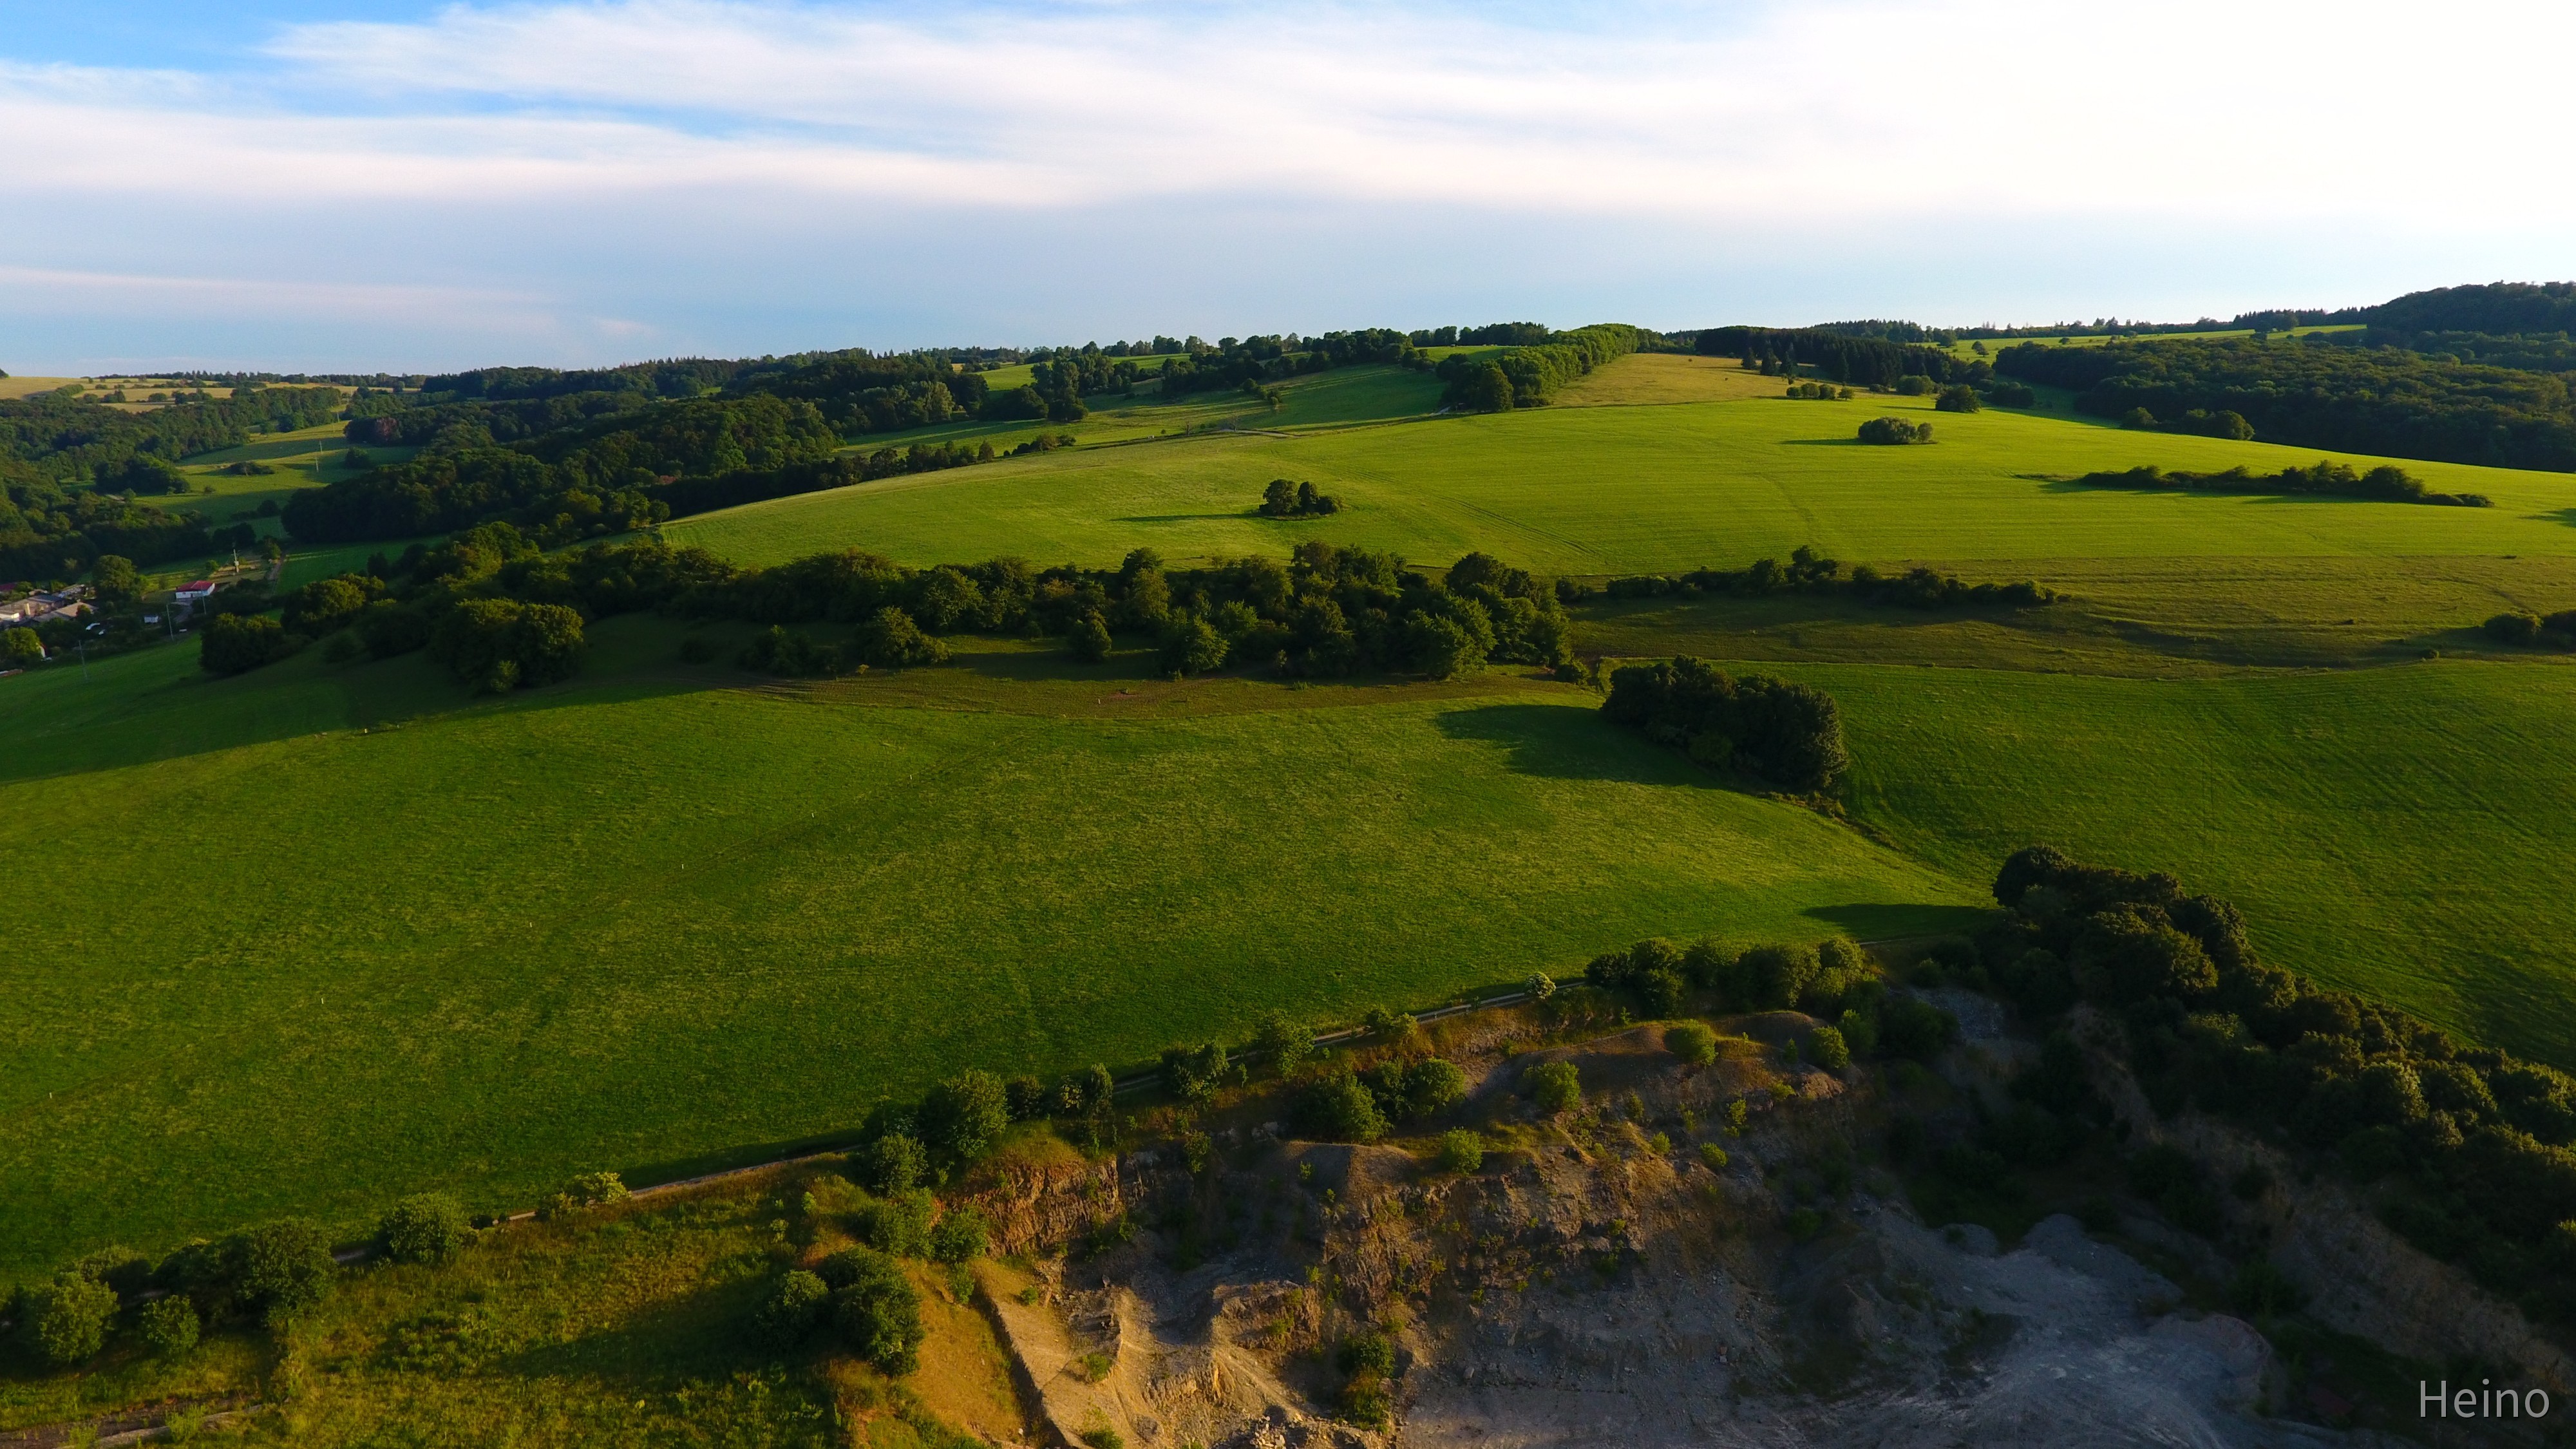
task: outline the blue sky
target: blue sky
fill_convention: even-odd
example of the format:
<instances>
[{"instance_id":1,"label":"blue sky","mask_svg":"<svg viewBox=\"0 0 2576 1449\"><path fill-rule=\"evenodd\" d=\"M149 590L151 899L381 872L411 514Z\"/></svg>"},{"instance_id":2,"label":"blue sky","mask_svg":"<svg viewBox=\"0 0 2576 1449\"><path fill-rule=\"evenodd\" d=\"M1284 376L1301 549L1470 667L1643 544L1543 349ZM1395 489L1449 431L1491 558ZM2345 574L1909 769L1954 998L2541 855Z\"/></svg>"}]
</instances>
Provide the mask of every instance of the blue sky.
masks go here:
<instances>
[{"instance_id":1,"label":"blue sky","mask_svg":"<svg viewBox=\"0 0 2576 1449\"><path fill-rule=\"evenodd\" d=\"M0 369L51 374L176 365L394 369L645 357L1527 319L1678 327L1898 315L1935 323L2222 314L2250 306L2348 304L2448 282L2576 276L2576 201L2560 184L2562 61L2576 39L2576 7L2470 0L2439 7L2354 0L2171 0L2153 7L2066 6L2058 0L1669 0L1633 5L1225 3L1221 0L907 5L678 0L356 5L309 0L84 7L0 1Z\"/></svg>"}]
</instances>

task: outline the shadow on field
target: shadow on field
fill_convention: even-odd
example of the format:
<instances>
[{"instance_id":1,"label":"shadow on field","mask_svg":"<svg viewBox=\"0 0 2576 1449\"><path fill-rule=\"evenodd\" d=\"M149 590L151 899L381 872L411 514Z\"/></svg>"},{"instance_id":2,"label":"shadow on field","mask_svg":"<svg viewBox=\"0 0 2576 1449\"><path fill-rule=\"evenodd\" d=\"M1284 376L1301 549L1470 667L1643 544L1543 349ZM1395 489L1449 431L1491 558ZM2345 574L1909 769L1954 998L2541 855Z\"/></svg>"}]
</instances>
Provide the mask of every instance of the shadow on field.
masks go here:
<instances>
[{"instance_id":1,"label":"shadow on field","mask_svg":"<svg viewBox=\"0 0 2576 1449\"><path fill-rule=\"evenodd\" d=\"M1436 717L1436 726L1446 738L1503 746L1513 772L1537 777L1724 788L1720 778L1687 765L1671 752L1657 749L1601 720L1596 711L1551 705L1491 704L1449 711Z\"/></svg>"},{"instance_id":2,"label":"shadow on field","mask_svg":"<svg viewBox=\"0 0 2576 1449\"><path fill-rule=\"evenodd\" d=\"M1989 920L1991 912L1980 907L1909 903L1855 903L1807 908L1802 914L1829 923L1857 940L1869 941L1974 932Z\"/></svg>"},{"instance_id":3,"label":"shadow on field","mask_svg":"<svg viewBox=\"0 0 2576 1449\"><path fill-rule=\"evenodd\" d=\"M2567 508L2530 516L2541 521L2552 521L2576 528L2576 508Z\"/></svg>"},{"instance_id":4,"label":"shadow on field","mask_svg":"<svg viewBox=\"0 0 2576 1449\"><path fill-rule=\"evenodd\" d=\"M1784 440L1785 444L1791 446L1822 446L1855 447L1862 446L1856 435L1848 437Z\"/></svg>"},{"instance_id":5,"label":"shadow on field","mask_svg":"<svg viewBox=\"0 0 2576 1449\"><path fill-rule=\"evenodd\" d=\"M1161 523L1208 520L1255 519L1260 517L1257 510L1247 509L1234 511L1199 513L1182 513L1158 515L1138 515L1117 517L1114 521L1133 523Z\"/></svg>"},{"instance_id":6,"label":"shadow on field","mask_svg":"<svg viewBox=\"0 0 2576 1449\"><path fill-rule=\"evenodd\" d=\"M615 1326L565 1341L526 1348L493 1361L486 1370L536 1381L569 1376L625 1383L635 1391L667 1392L691 1380L723 1377L775 1361L759 1352L740 1328L750 1321L764 1285L757 1277L744 1277L668 1302L654 1304Z\"/></svg>"}]
</instances>

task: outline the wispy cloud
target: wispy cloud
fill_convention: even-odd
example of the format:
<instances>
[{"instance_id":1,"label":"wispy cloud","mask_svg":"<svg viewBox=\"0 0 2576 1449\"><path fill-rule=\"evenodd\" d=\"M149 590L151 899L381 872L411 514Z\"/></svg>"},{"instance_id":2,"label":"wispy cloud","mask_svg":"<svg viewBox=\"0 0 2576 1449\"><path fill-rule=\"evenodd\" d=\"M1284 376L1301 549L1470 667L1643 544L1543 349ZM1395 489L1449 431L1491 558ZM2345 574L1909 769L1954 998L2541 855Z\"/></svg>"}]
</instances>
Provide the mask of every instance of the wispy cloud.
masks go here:
<instances>
[{"instance_id":1,"label":"wispy cloud","mask_svg":"<svg viewBox=\"0 0 2576 1449\"><path fill-rule=\"evenodd\" d=\"M811 236L893 233L907 216L991 215L1015 239L989 265L1033 268L1075 228L1123 217L1142 245L1228 209L1338 218L1335 246L1366 248L1372 219L1466 213L1502 247L1515 224L1597 228L1600 242L1560 258L1567 276L1617 265L1643 235L1668 261L1695 236L1827 240L1849 253L1875 235L1892 256L1989 228L1999 250L2131 224L2209 234L2411 236L2474 257L2483 238L2533 236L2576 226L2576 194L2554 184L2563 58L2576 43L2576 7L2487 0L2438 7L2350 0L2182 0L2141 10L2013 0L1767 0L1578 10L1544 22L1463 6L1126 3L940 7L610 0L452 7L416 24L355 19L283 28L224 75L0 64L0 182L51 231L153 204L242 219L262 205L351 208L339 229L382 263L416 252L424 216L489 267L505 251L517 265L502 291L598 285L598 233L632 257L639 214L681 248L724 243L726 229ZM0 259L71 266L71 259L0 236ZM639 267L659 287L686 269ZM1987 290L2009 307L2009 273Z\"/></svg>"}]
</instances>

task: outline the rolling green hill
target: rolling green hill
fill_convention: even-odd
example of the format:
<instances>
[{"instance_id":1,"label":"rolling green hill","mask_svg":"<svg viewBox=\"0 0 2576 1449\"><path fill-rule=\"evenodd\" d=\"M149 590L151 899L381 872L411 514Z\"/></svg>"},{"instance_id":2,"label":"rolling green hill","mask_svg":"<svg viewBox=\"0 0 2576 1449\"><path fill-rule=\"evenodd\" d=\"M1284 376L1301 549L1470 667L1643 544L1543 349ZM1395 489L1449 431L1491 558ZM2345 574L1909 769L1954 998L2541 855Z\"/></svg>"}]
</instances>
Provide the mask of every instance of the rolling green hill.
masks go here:
<instances>
[{"instance_id":1,"label":"rolling green hill","mask_svg":"<svg viewBox=\"0 0 2576 1449\"><path fill-rule=\"evenodd\" d=\"M1272 1006L1326 1021L1551 969L1645 934L1713 932L1738 939L1939 929L1976 891L1802 809L1733 792L1599 721L1584 690L1493 675L1469 687L1313 687L1221 680L1170 690L1113 661L1080 680L979 694L974 666L820 691L721 689L672 665L669 625L624 619L599 628L601 658L581 684L465 709L417 656L333 674L310 655L235 681L202 681L183 647L0 683L0 726L14 737L0 807L26 839L65 843L17 862L21 898L61 905L13 922L0 1044L14 1068L0 1087L0 1273L24 1273L105 1236L156 1244L287 1210L356 1222L397 1191L444 1184L489 1207L524 1203L574 1165L615 1166L643 1178L852 1125L881 1094L908 1094L966 1064L1040 1072L1144 1057L1172 1040L1241 1033ZM908 693L947 677L949 698Z\"/></svg>"},{"instance_id":2,"label":"rolling green hill","mask_svg":"<svg viewBox=\"0 0 2576 1449\"><path fill-rule=\"evenodd\" d=\"M1105 406L1075 432L1134 440L865 485L682 521L670 534L755 564L856 545L920 564L1006 554L1107 565L1141 543L1179 560L1329 538L1444 563L1475 547L1536 568L1597 576L1735 563L1812 543L1853 562L1931 561L1972 578L2034 577L2077 598L2029 614L1899 612L1821 598L1596 600L1576 610L1585 654L1696 653L1807 677L1840 699L1854 750L1849 823L1735 789L1597 721L1588 692L1499 670L1460 684L1154 680L1139 653L1076 667L1049 644L963 640L951 666L805 687L679 662L676 624L636 617L601 623L582 679L503 701L468 700L419 657L335 669L315 653L227 682L200 678L190 646L0 680L0 807L23 838L0 1021L0 1279L115 1238L149 1246L291 1210L347 1224L424 1185L500 1207L586 1166L651 1178L849 1127L872 1103L973 1063L1045 1072L1244 1028L1273 1005L1321 1020L1553 970L1640 935L1880 935L1954 928L2003 854L2035 838L2137 868L2169 868L2242 901L2274 959L2521 1050L2576 1066L2565 907L2569 665L2491 649L2469 627L2496 609L2576 607L2576 477L2407 464L2435 487L2492 494L2490 510L2078 489L2053 479L2132 464L2267 470L2314 455L2014 412L1937 416L1934 447L1872 450L1846 442L1859 420L1915 401L1788 402L1698 358L1629 357L1567 392L1568 405L1498 417L1430 418L1437 382L1386 368L1301 378L1277 413L1247 399ZM1293 524L1251 516L1263 483L1284 474L1342 494L1349 513ZM289 584L363 559L364 545L299 559ZM1172 435L1182 414L1265 429Z\"/></svg>"},{"instance_id":3,"label":"rolling green hill","mask_svg":"<svg viewBox=\"0 0 2576 1449\"><path fill-rule=\"evenodd\" d=\"M1066 451L773 501L675 522L669 535L746 563L772 563L827 547L862 547L918 565L1008 551L1045 563L1111 564L1141 542L1177 559L1284 549L1314 532L1440 564L1477 548L1541 570L1583 574L1632 573L1736 562L1810 543L1850 560L2576 554L2576 477L2414 462L2403 465L2437 489L2491 494L2493 509L2452 509L2340 500L2202 496L2079 487L2051 479L2153 463L2170 469L2271 471L2321 455L2266 445L2120 430L2061 416L1993 410L1974 415L1934 414L1924 399L1884 397L1827 403L1764 397L1663 407L1561 407L1288 436L1219 433ZM1327 521L1278 522L1254 515L1264 483L1284 475L1341 495L1348 511ZM1859 421L1883 413L1921 414L1937 427L1930 447L1869 448L1852 439Z\"/></svg>"}]
</instances>

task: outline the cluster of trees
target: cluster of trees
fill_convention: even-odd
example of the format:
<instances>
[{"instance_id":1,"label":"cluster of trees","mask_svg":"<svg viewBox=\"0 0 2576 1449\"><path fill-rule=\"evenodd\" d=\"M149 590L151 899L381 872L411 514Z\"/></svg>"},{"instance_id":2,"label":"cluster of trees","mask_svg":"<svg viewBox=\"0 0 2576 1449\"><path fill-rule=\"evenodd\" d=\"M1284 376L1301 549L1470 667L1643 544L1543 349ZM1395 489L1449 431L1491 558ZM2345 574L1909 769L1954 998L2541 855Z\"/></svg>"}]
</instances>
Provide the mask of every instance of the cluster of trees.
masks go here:
<instances>
[{"instance_id":1,"label":"cluster of trees","mask_svg":"<svg viewBox=\"0 0 2576 1449\"><path fill-rule=\"evenodd\" d=\"M148 1350L165 1357L185 1357L207 1328L241 1320L279 1328L329 1296L339 1272L327 1236L312 1221L293 1219L247 1229L214 1241L194 1240L156 1262L127 1248L113 1247L94 1253L46 1281L20 1288L11 1313L23 1341L39 1360L55 1368L76 1366L95 1357L121 1327L129 1328Z\"/></svg>"},{"instance_id":2,"label":"cluster of trees","mask_svg":"<svg viewBox=\"0 0 2576 1449\"><path fill-rule=\"evenodd\" d=\"M2079 349L2026 344L2007 348L1997 357L1997 369L2020 380L2075 389L2078 410L2105 417L2183 418L2196 411L2213 420L2234 412L2264 440L2338 450L2513 467L2576 470L2576 413L2566 381L2557 375L2443 361L2392 348L2358 349L2327 344L2280 346L2258 341L2158 340Z\"/></svg>"},{"instance_id":3,"label":"cluster of trees","mask_svg":"<svg viewBox=\"0 0 2576 1449\"><path fill-rule=\"evenodd\" d=\"M1897 446L1931 443L1932 439L1932 424L1894 416L1880 416L1860 424L1857 435L1859 441L1866 445Z\"/></svg>"},{"instance_id":4,"label":"cluster of trees","mask_svg":"<svg viewBox=\"0 0 2576 1449\"><path fill-rule=\"evenodd\" d=\"M1637 328L1624 324L1595 324L1565 332L1547 333L1545 340L1510 347L1496 356L1478 357L1462 354L1442 360L1435 370L1444 381L1443 406L1452 410L1486 412L1546 404L1557 390L1606 362L1639 350L1645 336Z\"/></svg>"},{"instance_id":5,"label":"cluster of trees","mask_svg":"<svg viewBox=\"0 0 2576 1449\"><path fill-rule=\"evenodd\" d=\"M1970 583L1921 565L1899 575L1884 575L1869 565L1854 565L1846 576L1842 563L1802 544L1785 565L1771 558L1759 559L1741 570L1698 569L1681 575L1622 576L1608 581L1604 591L1613 598L1632 598L1718 594L1755 598L1785 593L1841 595L1872 604L1923 609L1969 606L2039 607L2055 602L2063 596L2032 581Z\"/></svg>"},{"instance_id":6,"label":"cluster of trees","mask_svg":"<svg viewBox=\"0 0 2576 1449\"><path fill-rule=\"evenodd\" d=\"M1786 390L1785 397L1795 400L1850 400L1854 395L1850 387L1821 383L1804 382L1791 384Z\"/></svg>"},{"instance_id":7,"label":"cluster of trees","mask_svg":"<svg viewBox=\"0 0 2576 1449\"><path fill-rule=\"evenodd\" d=\"M1394 329L1372 328L1308 338L1272 336L1222 340L1215 350L1164 360L1158 373L1162 396L1176 398L1194 392L1241 389L1245 386L1363 364L1423 365L1408 335Z\"/></svg>"},{"instance_id":8,"label":"cluster of trees","mask_svg":"<svg viewBox=\"0 0 2576 1449\"><path fill-rule=\"evenodd\" d=\"M1603 712L1612 722L1641 730L1651 741L1676 747L1704 766L1742 770L1793 790L1812 793L1828 790L1849 764L1837 707L1831 697L1808 686L1756 674L1737 679L1689 655L1668 662L1622 666L1615 671Z\"/></svg>"},{"instance_id":9,"label":"cluster of trees","mask_svg":"<svg viewBox=\"0 0 2576 1449\"><path fill-rule=\"evenodd\" d=\"M1845 938L1831 938L1812 946L1801 943L1765 944L1734 951L1708 938L1686 946L1657 937L1592 959L1585 970L1585 983L1594 990L1634 1003L1650 1018L1668 1018L1695 1004L1722 1013L1799 1010L1828 1024L1810 1035L1809 1056L1836 1070L1856 1055L1931 1060L1956 1037L1956 1021L1937 1007L1914 996L1892 996L1858 945ZM1698 1037L1686 1034L1679 1040L1667 1039L1686 1058L1708 1059Z\"/></svg>"},{"instance_id":10,"label":"cluster of trees","mask_svg":"<svg viewBox=\"0 0 2576 1449\"><path fill-rule=\"evenodd\" d=\"M2481 629L2489 638L2505 644L2544 647L2562 651L2576 650L2576 610L2560 610L2545 616L2520 611L2497 614L2485 621Z\"/></svg>"},{"instance_id":11,"label":"cluster of trees","mask_svg":"<svg viewBox=\"0 0 2576 1449\"><path fill-rule=\"evenodd\" d=\"M2260 961L2239 912L2222 899L2188 893L2174 877L2082 864L2047 846L2032 846L2008 859L1993 886L2005 915L1977 941L1973 967L2043 1020L2088 1002L2118 1024L2117 1042L2155 1110L2169 1116L2192 1108L2240 1120L2330 1158L2360 1182L2381 1184L2381 1212L2426 1251L2466 1265L2479 1279L2536 1314L2566 1323L2576 1293L2576 1078L2491 1048L2474 1046L2392 1008L2330 989Z\"/></svg>"},{"instance_id":12,"label":"cluster of trees","mask_svg":"<svg viewBox=\"0 0 2576 1449\"><path fill-rule=\"evenodd\" d=\"M1908 376L1922 376L1937 384L1982 382L1992 373L1989 364L1981 360L1961 360L1943 348L1903 343L1829 328L1781 329L1735 326L1708 329L1699 333L1695 348L1701 356L1737 356L1746 368L1768 375L1795 375L1802 366L1835 383L1893 390Z\"/></svg>"},{"instance_id":13,"label":"cluster of trees","mask_svg":"<svg viewBox=\"0 0 2576 1449\"><path fill-rule=\"evenodd\" d=\"M2258 475L2240 465L2218 473L2169 472L2150 464L2119 472L2094 472L2075 480L2082 486L2157 489L2236 493L2324 495L2393 502L2472 507L2492 507L2492 500L2484 494L2434 492L2400 468L2385 464L2364 473L2338 461L2324 460L2306 468L2291 465L2272 475Z\"/></svg>"},{"instance_id":14,"label":"cluster of trees","mask_svg":"<svg viewBox=\"0 0 2576 1449\"><path fill-rule=\"evenodd\" d=\"M693 582L680 611L725 614L778 625L877 621L892 629L891 609L932 635L967 630L1059 636L1085 660L1104 658L1120 633L1152 640L1165 671L1185 677L1241 661L1295 676L1339 676L1363 669L1403 670L1450 678L1496 660L1565 668L1570 662L1567 619L1552 585L1482 554L1471 554L1438 576L1411 570L1396 555L1308 540L1282 560L1249 555L1196 570L1168 572L1152 549L1133 550L1116 571L1036 567L1015 558L917 571L865 553L824 555L728 579L720 588ZM848 663L870 662L863 652L841 656Z\"/></svg>"},{"instance_id":15,"label":"cluster of trees","mask_svg":"<svg viewBox=\"0 0 2576 1449\"><path fill-rule=\"evenodd\" d=\"M1275 479L1267 486L1259 512L1266 517L1283 518L1325 516L1339 512L1342 507L1336 495L1319 492L1309 480L1293 483L1284 479Z\"/></svg>"}]
</instances>

